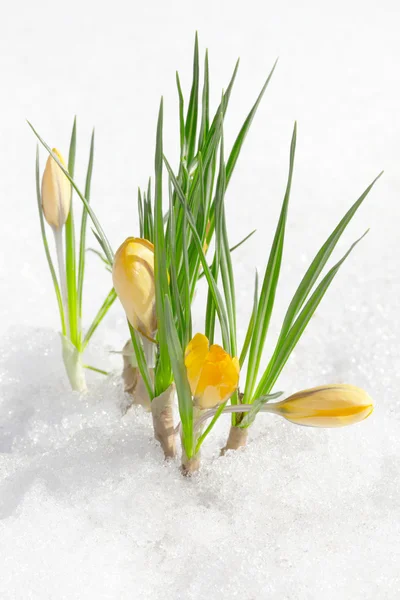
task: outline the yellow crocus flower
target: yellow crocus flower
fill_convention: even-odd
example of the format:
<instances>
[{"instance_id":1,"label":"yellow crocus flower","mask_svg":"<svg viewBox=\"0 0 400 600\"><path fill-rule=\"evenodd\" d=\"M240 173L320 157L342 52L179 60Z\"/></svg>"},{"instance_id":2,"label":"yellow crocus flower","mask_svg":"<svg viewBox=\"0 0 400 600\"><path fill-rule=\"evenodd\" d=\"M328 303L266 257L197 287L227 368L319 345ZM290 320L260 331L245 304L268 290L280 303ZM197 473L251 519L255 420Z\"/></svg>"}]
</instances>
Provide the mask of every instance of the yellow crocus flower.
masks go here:
<instances>
[{"instance_id":1,"label":"yellow crocus flower","mask_svg":"<svg viewBox=\"0 0 400 600\"><path fill-rule=\"evenodd\" d=\"M334 384L312 388L299 392L278 403L269 405L271 412L278 414L293 423L302 425L318 427L338 427L350 425L361 421L368 417L373 411L373 402L369 395L362 389L351 385L341 384Z\"/></svg>"},{"instance_id":2,"label":"yellow crocus flower","mask_svg":"<svg viewBox=\"0 0 400 600\"><path fill-rule=\"evenodd\" d=\"M215 344L210 346L207 337L202 334L197 333L188 345L185 352L185 363L187 375L194 401L195 406L201 409L205 409L212 408L228 400L238 387L240 368L238 359L229 355L223 348Z\"/></svg>"},{"instance_id":3,"label":"yellow crocus flower","mask_svg":"<svg viewBox=\"0 0 400 600\"><path fill-rule=\"evenodd\" d=\"M146 337L152 339L157 328L155 300L154 259L154 247L152 243L145 239L130 237L120 246L115 255L112 274L114 287L131 325Z\"/></svg>"},{"instance_id":4,"label":"yellow crocus flower","mask_svg":"<svg viewBox=\"0 0 400 600\"><path fill-rule=\"evenodd\" d=\"M48 224L57 230L62 228L66 221L70 210L71 198L71 185L68 179L54 159L50 154L43 173L41 194L43 213ZM65 167L65 162L61 154L57 149L53 148L52 152L56 155L61 164Z\"/></svg>"}]
</instances>

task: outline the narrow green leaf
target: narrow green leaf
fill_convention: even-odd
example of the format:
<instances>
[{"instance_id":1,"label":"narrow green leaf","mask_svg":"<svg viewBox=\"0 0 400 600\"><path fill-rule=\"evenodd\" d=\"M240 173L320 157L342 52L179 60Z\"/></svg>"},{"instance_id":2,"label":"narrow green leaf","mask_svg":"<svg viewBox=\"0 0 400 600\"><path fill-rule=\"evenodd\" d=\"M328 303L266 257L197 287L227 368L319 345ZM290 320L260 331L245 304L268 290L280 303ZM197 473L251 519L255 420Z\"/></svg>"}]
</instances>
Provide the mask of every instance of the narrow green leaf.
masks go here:
<instances>
[{"instance_id":1,"label":"narrow green leaf","mask_svg":"<svg viewBox=\"0 0 400 600\"><path fill-rule=\"evenodd\" d=\"M351 246L342 258L336 263L322 280L313 293L303 308L281 344L280 343L279 351L274 354L256 389L255 396L256 397L268 394L278 377L297 343L314 313L336 275L340 267L355 247L364 237L369 232L367 231L356 241Z\"/></svg>"},{"instance_id":2,"label":"narrow green leaf","mask_svg":"<svg viewBox=\"0 0 400 600\"><path fill-rule=\"evenodd\" d=\"M162 197L163 141L163 101L161 98L157 127L156 147L155 158L155 192L154 225L154 245L155 249L154 264L155 293L156 299L156 309L158 330L159 352L159 361L157 361L156 370L155 392L157 396L168 388L172 380L172 374L169 353L169 347L168 340L165 329L164 300L166 294L169 295L169 286L166 261Z\"/></svg>"},{"instance_id":3,"label":"narrow green leaf","mask_svg":"<svg viewBox=\"0 0 400 600\"><path fill-rule=\"evenodd\" d=\"M364 200L369 193L376 182L382 176L382 171L366 189L345 215L320 249L308 269L295 293L285 316L280 335L280 341L285 338L296 316L302 307L317 279L326 264L342 234Z\"/></svg>"},{"instance_id":4,"label":"narrow green leaf","mask_svg":"<svg viewBox=\"0 0 400 600\"><path fill-rule=\"evenodd\" d=\"M75 233L73 207L72 197L73 195L73 190L71 186L71 200L70 209L67 220L65 224L65 238L66 260L65 264L66 272L67 293L68 301L68 309L70 333L70 337L72 344L78 348L80 343L78 327L77 295L76 280L76 264L75 241ZM74 177L76 150L76 117L73 123L72 132L70 142L68 162L68 170L72 178Z\"/></svg>"},{"instance_id":5,"label":"narrow green leaf","mask_svg":"<svg viewBox=\"0 0 400 600\"><path fill-rule=\"evenodd\" d=\"M176 72L176 81L178 93L179 101L179 113L180 135L180 158L182 162L185 150L185 131L184 108L184 100L181 87L180 80L178 72Z\"/></svg>"},{"instance_id":6,"label":"narrow green leaf","mask_svg":"<svg viewBox=\"0 0 400 600\"><path fill-rule=\"evenodd\" d=\"M113 253L111 247L99 222L94 212L91 208L90 205L67 170L61 163L48 145L40 136L34 128L32 124L28 120L28 124L39 141L56 162L69 180L80 198L89 214L97 232L97 237L102 240L107 258L111 264L113 261Z\"/></svg>"},{"instance_id":7,"label":"narrow green leaf","mask_svg":"<svg viewBox=\"0 0 400 600\"><path fill-rule=\"evenodd\" d=\"M106 257L106 256L99 251L93 248L88 248L87 247L86 252L90 252L96 254L102 261L107 267L109 267L111 266Z\"/></svg>"},{"instance_id":8,"label":"narrow green leaf","mask_svg":"<svg viewBox=\"0 0 400 600\"><path fill-rule=\"evenodd\" d=\"M108 376L109 374L110 373L106 371L89 365L84 364L83 367L87 369L103 375Z\"/></svg>"},{"instance_id":9,"label":"narrow green leaf","mask_svg":"<svg viewBox=\"0 0 400 600\"><path fill-rule=\"evenodd\" d=\"M267 333L273 308L280 271L282 259L286 223L293 173L296 142L296 134L297 128L295 123L292 138L290 152L289 171L287 185L280 216L272 246L261 292L250 350L246 381L243 403L251 402Z\"/></svg>"},{"instance_id":10,"label":"narrow green leaf","mask_svg":"<svg viewBox=\"0 0 400 600\"><path fill-rule=\"evenodd\" d=\"M140 188L138 188L138 209L139 225L140 237L143 238L144 236L144 222L143 203Z\"/></svg>"},{"instance_id":11,"label":"narrow green leaf","mask_svg":"<svg viewBox=\"0 0 400 600\"><path fill-rule=\"evenodd\" d=\"M196 31L195 41L193 67L193 78L191 91L185 125L186 157L188 165L192 160L194 156L197 130L198 108L199 80L199 61L198 38L197 32Z\"/></svg>"},{"instance_id":12,"label":"narrow green leaf","mask_svg":"<svg viewBox=\"0 0 400 600\"><path fill-rule=\"evenodd\" d=\"M233 252L237 249L243 244L251 237L255 234L257 230L254 230L251 232L246 236L242 240L232 247L230 249L231 254ZM198 279L200 279L204 277L204 272L201 272Z\"/></svg>"},{"instance_id":13,"label":"narrow green leaf","mask_svg":"<svg viewBox=\"0 0 400 600\"><path fill-rule=\"evenodd\" d=\"M253 306L252 311L247 330L242 350L239 359L240 367L242 367L246 359L251 340L253 336L258 304L258 273L256 270L255 279L254 293Z\"/></svg>"},{"instance_id":14,"label":"narrow green leaf","mask_svg":"<svg viewBox=\"0 0 400 600\"><path fill-rule=\"evenodd\" d=\"M117 297L114 288L112 288L100 308L92 322L85 336L81 345L81 352L83 352L100 323L114 302Z\"/></svg>"},{"instance_id":15,"label":"narrow green leaf","mask_svg":"<svg viewBox=\"0 0 400 600\"><path fill-rule=\"evenodd\" d=\"M195 452L196 455L200 449L202 444L213 428L225 408L227 404L227 402L225 402L219 406L217 410L210 423L203 433L198 437Z\"/></svg>"},{"instance_id":16,"label":"narrow green leaf","mask_svg":"<svg viewBox=\"0 0 400 600\"><path fill-rule=\"evenodd\" d=\"M275 70L278 60L277 58L272 69L256 101L246 119L236 139L227 162L226 171L226 180L228 185L240 153L243 144L263 96Z\"/></svg>"},{"instance_id":17,"label":"narrow green leaf","mask_svg":"<svg viewBox=\"0 0 400 600\"><path fill-rule=\"evenodd\" d=\"M209 120L209 96L210 92L209 87L209 72L208 53L207 49L205 54L204 73L204 79L202 97L202 115L199 138L198 145L198 151L201 151L202 148L210 127Z\"/></svg>"},{"instance_id":18,"label":"narrow green leaf","mask_svg":"<svg viewBox=\"0 0 400 600\"><path fill-rule=\"evenodd\" d=\"M186 372L186 368L184 362L184 353L179 341L168 296L166 294L165 299L165 320L167 336L169 343L170 358L176 387L180 417L182 425L182 438L185 451L188 458L193 457L193 409L191 392Z\"/></svg>"},{"instance_id":19,"label":"narrow green leaf","mask_svg":"<svg viewBox=\"0 0 400 600\"><path fill-rule=\"evenodd\" d=\"M63 304L59 285L55 269L52 261L47 239L44 220L41 198L40 181L39 152L39 148L37 145L36 152L36 167L35 171L36 183L36 192L38 209L40 222L42 239L46 257L48 264L55 292L60 315L62 335L66 337L66 325Z\"/></svg>"},{"instance_id":20,"label":"narrow green leaf","mask_svg":"<svg viewBox=\"0 0 400 600\"><path fill-rule=\"evenodd\" d=\"M86 249L87 211L84 206L81 220L80 237L79 262L78 273L78 304L79 318L82 319L82 310L83 290L85 267ZM94 153L94 131L93 129L91 140L88 165L85 186L85 198L89 204L91 192L91 181L93 169Z\"/></svg>"},{"instance_id":21,"label":"narrow green leaf","mask_svg":"<svg viewBox=\"0 0 400 600\"><path fill-rule=\"evenodd\" d=\"M148 394L151 400L155 397L155 393L150 374L147 364L142 342L140 334L134 329L128 321L128 324L134 351L137 364Z\"/></svg>"},{"instance_id":22,"label":"narrow green leaf","mask_svg":"<svg viewBox=\"0 0 400 600\"><path fill-rule=\"evenodd\" d=\"M233 252L241 246L256 233L257 230L255 229L248 234L240 241L229 249L231 253Z\"/></svg>"},{"instance_id":23,"label":"narrow green leaf","mask_svg":"<svg viewBox=\"0 0 400 600\"><path fill-rule=\"evenodd\" d=\"M249 427L254 421L257 415L265 404L270 401L279 398L284 392L275 392L277 393L260 396L253 402L249 411L245 413L241 421L240 426L243 428Z\"/></svg>"},{"instance_id":24,"label":"narrow green leaf","mask_svg":"<svg viewBox=\"0 0 400 600\"><path fill-rule=\"evenodd\" d=\"M169 164L164 156L164 161L165 163L178 197L186 213L189 225L192 231L194 243L196 244L197 249L208 284L212 290L213 297L216 307L221 327L223 341L224 347L229 347L229 337L227 317L223 299L219 291L215 281L208 266L200 238L197 232L193 217L188 207L186 198L178 182L175 177Z\"/></svg>"}]
</instances>

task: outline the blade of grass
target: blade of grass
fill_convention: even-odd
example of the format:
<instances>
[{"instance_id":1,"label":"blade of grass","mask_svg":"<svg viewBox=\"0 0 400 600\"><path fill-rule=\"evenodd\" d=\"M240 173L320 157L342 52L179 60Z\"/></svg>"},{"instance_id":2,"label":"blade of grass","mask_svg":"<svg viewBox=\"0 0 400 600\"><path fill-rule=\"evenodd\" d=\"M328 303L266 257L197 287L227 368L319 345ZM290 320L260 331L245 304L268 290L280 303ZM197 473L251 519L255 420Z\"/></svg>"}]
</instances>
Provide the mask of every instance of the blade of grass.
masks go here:
<instances>
[{"instance_id":1,"label":"blade of grass","mask_svg":"<svg viewBox=\"0 0 400 600\"><path fill-rule=\"evenodd\" d=\"M229 347L229 337L227 317L223 299L219 291L215 281L212 275L203 250L202 243L196 229L196 226L187 204L186 198L178 182L175 177L169 164L164 156L164 161L165 163L178 197L187 215L188 223L192 231L194 243L196 244L197 249L208 284L212 290L213 297L216 307L221 327L222 336L225 347Z\"/></svg>"},{"instance_id":2,"label":"blade of grass","mask_svg":"<svg viewBox=\"0 0 400 600\"><path fill-rule=\"evenodd\" d=\"M240 153L243 144L251 125L258 108L276 67L278 60L277 58L264 84L256 101L246 119L235 141L228 159L226 167L226 185L228 186L231 177Z\"/></svg>"},{"instance_id":3,"label":"blade of grass","mask_svg":"<svg viewBox=\"0 0 400 600\"><path fill-rule=\"evenodd\" d=\"M95 214L90 205L67 170L61 163L56 155L52 151L48 145L41 137L30 122L28 120L28 124L37 138L50 155L51 155L61 169L69 180L79 197L82 201L92 221L97 233L98 238L101 239L104 246L103 249L110 263L113 264L113 253L111 247L103 230Z\"/></svg>"},{"instance_id":4,"label":"blade of grass","mask_svg":"<svg viewBox=\"0 0 400 600\"><path fill-rule=\"evenodd\" d=\"M295 122L292 138L290 152L289 171L286 190L279 219L269 257L259 301L253 335L250 346L249 358L243 403L250 402L252 398L267 333L274 303L281 265L289 200L291 188L294 164L297 130Z\"/></svg>"},{"instance_id":5,"label":"blade of grass","mask_svg":"<svg viewBox=\"0 0 400 600\"><path fill-rule=\"evenodd\" d=\"M98 368L94 367L93 366L84 364L83 367L87 369L98 373L103 375L108 376L109 374L110 373L106 371Z\"/></svg>"},{"instance_id":6,"label":"blade of grass","mask_svg":"<svg viewBox=\"0 0 400 600\"><path fill-rule=\"evenodd\" d=\"M202 114L200 130L198 145L198 151L200 151L203 146L204 142L209 130L209 72L208 53L207 49L205 53L204 72L204 78L202 98Z\"/></svg>"},{"instance_id":7,"label":"blade of grass","mask_svg":"<svg viewBox=\"0 0 400 600\"><path fill-rule=\"evenodd\" d=\"M169 294L169 286L166 261L166 257L162 200L162 180L163 158L163 99L161 99L158 118L157 127L155 161L155 193L154 216L154 273L159 349L159 359L156 366L155 389L156 397L168 388L172 380L172 373L169 352L168 339L166 335L165 324L164 304L165 296Z\"/></svg>"},{"instance_id":8,"label":"blade of grass","mask_svg":"<svg viewBox=\"0 0 400 600\"><path fill-rule=\"evenodd\" d=\"M184 108L184 100L182 91L178 72L176 72L176 81L178 93L179 101L179 113L180 135L180 160L182 161L185 151L185 131Z\"/></svg>"},{"instance_id":9,"label":"blade of grass","mask_svg":"<svg viewBox=\"0 0 400 600\"><path fill-rule=\"evenodd\" d=\"M139 225L140 237L143 238L144 236L144 226L143 207L143 203L140 188L138 188L138 209Z\"/></svg>"},{"instance_id":10,"label":"blade of grass","mask_svg":"<svg viewBox=\"0 0 400 600\"><path fill-rule=\"evenodd\" d=\"M366 189L345 215L320 249L308 269L295 293L285 316L280 335L280 341L285 338L296 316L301 309L317 279L331 255L345 229L378 179L382 176L381 172Z\"/></svg>"},{"instance_id":11,"label":"blade of grass","mask_svg":"<svg viewBox=\"0 0 400 600\"><path fill-rule=\"evenodd\" d=\"M67 220L65 224L65 240L66 258L65 262L67 290L70 337L72 344L79 350L79 331L77 305L76 270L75 233L72 195L73 197L73 189L71 186L71 198L70 209ZM73 123L72 133L70 141L68 161L68 171L71 177L74 177L76 150L76 116Z\"/></svg>"},{"instance_id":12,"label":"blade of grass","mask_svg":"<svg viewBox=\"0 0 400 600\"><path fill-rule=\"evenodd\" d=\"M114 302L117 296L114 288L112 288L100 308L92 322L85 336L81 345L81 352L83 352L88 344L92 336L96 330L102 320Z\"/></svg>"},{"instance_id":13,"label":"blade of grass","mask_svg":"<svg viewBox=\"0 0 400 600\"><path fill-rule=\"evenodd\" d=\"M128 324L137 364L148 394L151 401L155 396L154 388L152 382L147 364L142 342L140 334L134 329L128 321Z\"/></svg>"},{"instance_id":14,"label":"blade of grass","mask_svg":"<svg viewBox=\"0 0 400 600\"><path fill-rule=\"evenodd\" d=\"M246 359L251 340L253 335L257 311L258 303L258 273L256 270L255 279L254 293L253 306L252 311L247 330L242 350L239 359L240 367L242 367Z\"/></svg>"},{"instance_id":15,"label":"blade of grass","mask_svg":"<svg viewBox=\"0 0 400 600\"><path fill-rule=\"evenodd\" d=\"M78 275L78 303L79 319L82 320L82 309L83 289L85 268L86 248L87 211L84 206L81 219L80 238L79 258ZM85 197L88 203L90 202L91 188L91 182L93 170L94 150L94 137L95 133L93 128L91 139L89 157L85 186Z\"/></svg>"},{"instance_id":16,"label":"blade of grass","mask_svg":"<svg viewBox=\"0 0 400 600\"><path fill-rule=\"evenodd\" d=\"M280 374L290 355L300 338L311 318L321 301L341 266L355 247L365 236L368 232L368 229L359 239L354 242L345 254L330 270L317 287L307 302L281 344L278 352L272 358L257 387L254 398L268 394Z\"/></svg>"},{"instance_id":17,"label":"blade of grass","mask_svg":"<svg viewBox=\"0 0 400 600\"><path fill-rule=\"evenodd\" d=\"M199 80L199 59L198 36L196 31L195 40L193 66L193 79L188 108L185 125L186 157L187 164L190 164L194 156L197 130L198 108Z\"/></svg>"},{"instance_id":18,"label":"blade of grass","mask_svg":"<svg viewBox=\"0 0 400 600\"><path fill-rule=\"evenodd\" d=\"M63 305L61 293L55 269L52 261L47 239L44 220L41 200L40 179L39 154L39 148L37 144L36 153L36 166L35 170L36 184L36 191L37 201L40 223L42 239L46 257L50 272L55 292L60 315L62 336L66 337L66 325Z\"/></svg>"},{"instance_id":19,"label":"blade of grass","mask_svg":"<svg viewBox=\"0 0 400 600\"><path fill-rule=\"evenodd\" d=\"M171 362L178 399L178 404L183 433L182 438L185 451L188 458L193 457L193 409L191 392L187 377L184 361L184 354L178 338L170 303L167 294L164 299L165 303L165 320L167 336L169 343L169 347Z\"/></svg>"},{"instance_id":20,"label":"blade of grass","mask_svg":"<svg viewBox=\"0 0 400 600\"><path fill-rule=\"evenodd\" d=\"M251 237L255 234L257 230L255 229L246 236L242 240L232 247L230 249L231 254L233 252L237 249L243 244ZM204 277L204 272L201 272L199 276L199 280L200 279Z\"/></svg>"}]
</instances>

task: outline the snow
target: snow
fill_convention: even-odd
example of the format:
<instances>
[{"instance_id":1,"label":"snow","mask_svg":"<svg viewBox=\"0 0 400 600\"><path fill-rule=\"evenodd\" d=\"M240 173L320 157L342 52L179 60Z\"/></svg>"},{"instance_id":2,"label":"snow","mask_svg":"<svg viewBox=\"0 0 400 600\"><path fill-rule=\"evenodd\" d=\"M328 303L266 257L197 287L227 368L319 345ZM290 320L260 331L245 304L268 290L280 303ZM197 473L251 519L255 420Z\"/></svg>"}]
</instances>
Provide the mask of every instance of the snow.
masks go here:
<instances>
[{"instance_id":1,"label":"snow","mask_svg":"<svg viewBox=\"0 0 400 600\"><path fill-rule=\"evenodd\" d=\"M301 3L282 2L277 6L253 0L244 5L221 2L130 3L119 0L110 5L89 2L64 5L41 1L8 5L0 27L0 63L3 82L0 196L2 200L0 277L2 281L0 332L0 598L7 600L209 599L274 600L392 600L400 596L400 473L399 234L399 26L400 10L396 2ZM282 374L276 388L289 393L322 383L346 382L365 387L376 401L375 413L364 423L337 431L299 428L270 415L259 416L245 450L218 457L229 427L228 416L221 420L204 445L202 471L189 481L180 476L177 463L166 464L152 436L151 417L141 409L128 409L120 380L120 357L109 352L120 349L128 336L121 307L116 304L96 334L87 354L87 363L113 371L110 378L88 373L89 393L83 397L69 391L61 360L57 309L40 239L34 188L34 139L23 119L29 118L48 142L66 153L73 115L78 114L78 181L83 179L91 126L96 125L96 154L92 199L113 247L138 230L135 209L136 185L143 185L152 170L156 113L161 92L165 99L165 143L167 155L176 161L177 111L174 72L179 67L186 90L190 80L192 31L199 29L201 46L210 50L214 106L239 53L242 60L225 133L229 147L277 54L281 58L227 193L227 206L232 244L257 226L258 232L235 257L241 340L251 306L254 268L264 268L285 185L290 137L294 119L298 120L298 146L284 260L278 297L265 355L267 359L288 302L304 270L334 225L381 169L386 169L334 253L337 259L368 226L372 230L345 263ZM110 277L93 255L88 257L84 318L86 326L111 286ZM200 287L194 308L196 328L202 330L205 289Z\"/></svg>"}]
</instances>

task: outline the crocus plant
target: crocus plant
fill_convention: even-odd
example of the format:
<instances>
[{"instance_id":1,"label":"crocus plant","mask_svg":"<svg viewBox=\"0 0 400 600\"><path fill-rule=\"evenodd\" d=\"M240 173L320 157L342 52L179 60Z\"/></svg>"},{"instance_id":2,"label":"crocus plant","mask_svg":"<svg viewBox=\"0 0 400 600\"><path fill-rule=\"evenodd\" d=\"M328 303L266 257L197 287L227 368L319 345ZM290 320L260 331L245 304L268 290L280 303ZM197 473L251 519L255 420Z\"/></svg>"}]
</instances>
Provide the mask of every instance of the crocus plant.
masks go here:
<instances>
[{"instance_id":1,"label":"crocus plant","mask_svg":"<svg viewBox=\"0 0 400 600\"><path fill-rule=\"evenodd\" d=\"M260 290L256 274L253 305L244 342L239 351L237 339L235 283L231 252L242 244L254 231L235 246L230 246L225 213L225 195L245 138L274 70L274 66L240 131L225 162L223 127L238 64L211 121L210 117L208 56L206 52L202 96L200 103L199 55L196 35L192 88L185 117L183 96L178 76L180 143L178 169L174 171L163 152L163 101L161 101L157 125L154 184L138 194L139 236L127 238L114 254L89 201L88 192L82 193L73 178L73 167L66 168L59 153L52 150L35 131L37 137L50 154L49 161L49 184L44 187L44 200L53 189L57 208L51 211L43 199L43 212L57 235L68 207L68 193L70 185L75 189L93 223L102 258L112 272L113 290L108 298L118 296L126 315L131 338L124 348L124 383L134 400L151 411L155 437L160 443L167 459L176 455L176 436L180 435L182 450L182 472L188 476L199 469L201 445L222 414L231 413L232 421L226 444L221 453L245 446L249 428L258 414L267 412L278 415L295 424L323 427L334 427L352 424L366 418L373 410L372 400L365 391L350 385L332 384L297 392L282 401L274 402L283 393L274 391L280 373L343 262L360 240L356 241L339 261L322 277L322 272L345 229L375 183L376 178L351 207L316 254L291 300L270 360L261 370L262 356L272 315L281 266L294 167L297 132L295 123L290 148L288 178L280 215ZM204 278L209 289L204 318L204 331L193 335L191 308L197 284ZM173 405L177 397L180 423L176 425L173 418ZM168 209L163 201L163 178L168 192ZM65 299L56 286L61 315ZM69 331L64 319L63 335ZM78 335L76 349L79 353L81 348ZM221 339L216 340L216 329L220 331ZM62 263L59 259L62 291Z\"/></svg>"},{"instance_id":2,"label":"crocus plant","mask_svg":"<svg viewBox=\"0 0 400 600\"><path fill-rule=\"evenodd\" d=\"M116 298L115 292L112 288L85 334L82 327L82 319L83 289L85 270L87 211L83 211L81 222L78 264L76 260L75 231L72 198L72 188L70 180L74 175L76 148L76 120L74 120L69 151L68 167L60 152L54 148L47 160L40 187L39 150L36 156L36 191L43 244L58 304L61 326L62 355L68 379L73 390L81 392L86 390L85 368L107 375L106 371L84 364L82 359L83 353L99 324ZM94 153L94 133L92 134L85 189L86 199L89 203ZM58 278L52 260L46 233L45 219L53 232L58 266Z\"/></svg>"}]
</instances>

